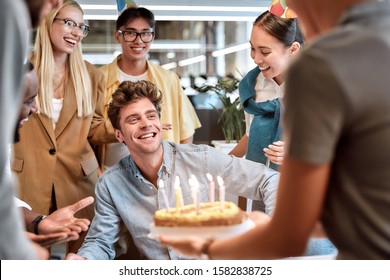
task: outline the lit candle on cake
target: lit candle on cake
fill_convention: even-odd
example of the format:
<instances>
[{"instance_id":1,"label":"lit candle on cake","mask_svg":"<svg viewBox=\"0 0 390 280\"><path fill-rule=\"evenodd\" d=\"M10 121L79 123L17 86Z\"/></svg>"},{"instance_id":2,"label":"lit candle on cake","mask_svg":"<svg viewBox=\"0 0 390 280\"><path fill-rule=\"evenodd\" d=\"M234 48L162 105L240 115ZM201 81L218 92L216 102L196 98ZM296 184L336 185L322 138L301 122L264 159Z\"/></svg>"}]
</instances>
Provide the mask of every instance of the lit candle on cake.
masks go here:
<instances>
[{"instance_id":1,"label":"lit candle on cake","mask_svg":"<svg viewBox=\"0 0 390 280\"><path fill-rule=\"evenodd\" d=\"M213 205L214 207L215 193L215 184L213 180L213 178L211 174L207 173L206 175L209 181L209 199L212 207Z\"/></svg>"},{"instance_id":2,"label":"lit candle on cake","mask_svg":"<svg viewBox=\"0 0 390 280\"><path fill-rule=\"evenodd\" d=\"M180 180L178 176L176 176L175 181L175 186L174 184L175 192L175 206L177 211L181 210L184 204L183 201L182 190L180 186Z\"/></svg>"},{"instance_id":3,"label":"lit candle on cake","mask_svg":"<svg viewBox=\"0 0 390 280\"><path fill-rule=\"evenodd\" d=\"M165 189L164 182L161 178L158 183L159 188L163 196L163 197L167 211L170 212L169 203L169 202Z\"/></svg>"},{"instance_id":4,"label":"lit candle on cake","mask_svg":"<svg viewBox=\"0 0 390 280\"><path fill-rule=\"evenodd\" d=\"M225 193L225 188L223 180L220 176L217 176L217 180L219 185L219 192L220 208L222 212L224 209Z\"/></svg>"},{"instance_id":5,"label":"lit candle on cake","mask_svg":"<svg viewBox=\"0 0 390 280\"><path fill-rule=\"evenodd\" d=\"M191 187L191 193L193 202L196 208L197 213L199 213L200 209L199 198L198 194L199 190L199 184L194 174L193 176L193 173L189 179L189 183Z\"/></svg>"}]
</instances>

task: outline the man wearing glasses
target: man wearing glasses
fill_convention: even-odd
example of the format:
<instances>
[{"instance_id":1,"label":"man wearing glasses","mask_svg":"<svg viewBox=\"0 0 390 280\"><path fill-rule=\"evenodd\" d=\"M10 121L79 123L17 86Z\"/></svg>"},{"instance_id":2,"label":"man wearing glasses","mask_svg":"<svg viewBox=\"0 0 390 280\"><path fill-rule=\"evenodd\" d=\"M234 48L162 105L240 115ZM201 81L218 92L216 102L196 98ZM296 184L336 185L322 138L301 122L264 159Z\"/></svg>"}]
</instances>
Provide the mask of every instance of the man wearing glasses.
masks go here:
<instances>
[{"instance_id":1,"label":"man wearing glasses","mask_svg":"<svg viewBox=\"0 0 390 280\"><path fill-rule=\"evenodd\" d=\"M118 87L121 82L127 80L135 82L141 80L147 80L154 83L162 93L163 101L161 116L164 130L163 135L164 140L180 143L191 143L196 129L200 127L201 125L193 107L188 98L183 91L178 76L173 72L165 69L158 65L150 63L147 58L151 45L155 37L155 21L153 13L146 8L138 7L130 7L121 13L116 22L116 30L114 33L115 40L122 46L122 54L117 57L112 63L104 66L101 69L105 75L105 104L109 103L112 94ZM112 166L129 153L127 147L121 143L114 143L112 144L103 145L98 148L98 155L102 171Z\"/></svg>"}]
</instances>

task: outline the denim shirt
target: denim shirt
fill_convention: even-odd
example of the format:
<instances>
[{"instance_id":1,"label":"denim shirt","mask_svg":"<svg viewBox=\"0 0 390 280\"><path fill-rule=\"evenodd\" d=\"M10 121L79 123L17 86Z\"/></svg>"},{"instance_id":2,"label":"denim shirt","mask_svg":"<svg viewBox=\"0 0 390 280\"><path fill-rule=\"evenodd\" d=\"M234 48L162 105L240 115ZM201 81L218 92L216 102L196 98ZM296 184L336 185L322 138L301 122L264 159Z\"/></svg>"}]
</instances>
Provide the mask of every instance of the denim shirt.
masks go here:
<instances>
[{"instance_id":1,"label":"denim shirt","mask_svg":"<svg viewBox=\"0 0 390 280\"><path fill-rule=\"evenodd\" d=\"M96 185L96 198L95 215L83 245L78 252L79 255L90 259L115 259L115 244L118 240L120 234L122 223L127 227L140 253L149 259L183 259L174 251L162 246L155 240L148 238L155 211L166 207L161 189L157 189L152 183L145 179L130 154L104 173ZM191 196L191 190L188 179L192 173L197 177L200 187L200 201L209 201L209 196L208 180L205 173L210 173L215 178L220 175L224 181L226 192L248 198L262 201L264 205L264 210L267 214L271 214L275 207L277 186L279 178L279 173L261 164L244 159L230 156L207 145L179 144L163 141L162 145L164 152L162 165L158 172L158 180L162 179L165 183L165 190L171 207L174 207L174 185L175 177L179 176L185 205L193 203Z\"/></svg>"}]
</instances>

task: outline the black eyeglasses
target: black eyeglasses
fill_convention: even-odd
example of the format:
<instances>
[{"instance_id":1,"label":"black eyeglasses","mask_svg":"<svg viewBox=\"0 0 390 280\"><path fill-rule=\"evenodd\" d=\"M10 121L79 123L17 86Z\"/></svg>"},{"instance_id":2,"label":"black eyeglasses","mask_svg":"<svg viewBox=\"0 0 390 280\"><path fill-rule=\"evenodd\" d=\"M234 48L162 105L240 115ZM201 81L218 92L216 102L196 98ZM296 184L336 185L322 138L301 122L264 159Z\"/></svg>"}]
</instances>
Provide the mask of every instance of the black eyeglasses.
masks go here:
<instances>
[{"instance_id":1,"label":"black eyeglasses","mask_svg":"<svg viewBox=\"0 0 390 280\"><path fill-rule=\"evenodd\" d=\"M152 31L148 31L138 32L131 30L127 30L121 31L123 30L117 30L118 34L123 36L124 41L129 42L134 42L137 38L139 36L141 40L145 43L147 43L151 42L154 38L155 33Z\"/></svg>"},{"instance_id":2,"label":"black eyeglasses","mask_svg":"<svg viewBox=\"0 0 390 280\"><path fill-rule=\"evenodd\" d=\"M78 24L72 20L59 18L54 18L54 20L63 22L65 26L71 30L72 30L76 27L77 27L82 31L83 35L83 37L86 37L88 34L90 30L90 28L88 25L84 24Z\"/></svg>"}]
</instances>

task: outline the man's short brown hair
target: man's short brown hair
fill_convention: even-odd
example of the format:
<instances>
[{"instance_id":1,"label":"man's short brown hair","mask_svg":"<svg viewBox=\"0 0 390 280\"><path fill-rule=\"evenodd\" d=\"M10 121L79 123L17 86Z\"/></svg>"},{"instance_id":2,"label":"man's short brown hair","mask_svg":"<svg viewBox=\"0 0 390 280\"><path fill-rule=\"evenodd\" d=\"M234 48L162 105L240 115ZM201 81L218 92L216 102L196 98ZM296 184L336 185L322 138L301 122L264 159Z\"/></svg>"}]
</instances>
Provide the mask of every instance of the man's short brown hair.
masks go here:
<instances>
[{"instance_id":1,"label":"man's short brown hair","mask_svg":"<svg viewBox=\"0 0 390 280\"><path fill-rule=\"evenodd\" d=\"M148 81L143 80L135 82L128 81L124 81L120 84L118 88L112 95L112 99L108 106L108 116L112 124L115 129L120 129L120 116L119 118L120 109L127 105L135 102L143 98L148 98L152 103L160 116L162 96L161 92L157 89L156 85Z\"/></svg>"}]
</instances>

